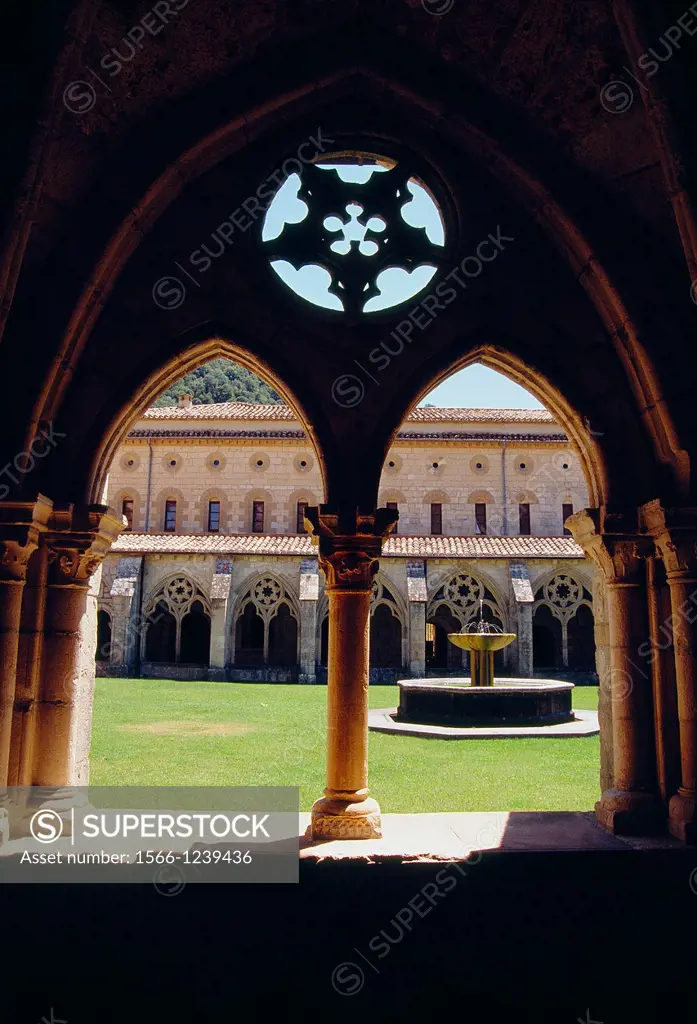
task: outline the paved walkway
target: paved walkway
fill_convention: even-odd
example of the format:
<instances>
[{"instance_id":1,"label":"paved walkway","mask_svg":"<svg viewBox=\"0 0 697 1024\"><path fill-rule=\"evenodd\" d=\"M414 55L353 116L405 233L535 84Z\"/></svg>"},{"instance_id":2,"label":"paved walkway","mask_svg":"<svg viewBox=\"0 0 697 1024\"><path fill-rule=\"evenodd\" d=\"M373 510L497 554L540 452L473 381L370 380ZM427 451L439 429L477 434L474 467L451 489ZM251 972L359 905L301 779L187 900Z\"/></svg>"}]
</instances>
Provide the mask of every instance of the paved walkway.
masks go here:
<instances>
[{"instance_id":1,"label":"paved walkway","mask_svg":"<svg viewBox=\"0 0 697 1024\"><path fill-rule=\"evenodd\" d=\"M382 815L383 840L336 841L314 843L301 839L301 859L317 860L355 859L371 861L435 862L465 859L473 850L503 854L517 852L630 851L638 849L685 849L682 844L671 838L643 839L637 840L612 836L596 823L593 812L485 812ZM301 835L309 824L310 814L300 815Z\"/></svg>"}]
</instances>

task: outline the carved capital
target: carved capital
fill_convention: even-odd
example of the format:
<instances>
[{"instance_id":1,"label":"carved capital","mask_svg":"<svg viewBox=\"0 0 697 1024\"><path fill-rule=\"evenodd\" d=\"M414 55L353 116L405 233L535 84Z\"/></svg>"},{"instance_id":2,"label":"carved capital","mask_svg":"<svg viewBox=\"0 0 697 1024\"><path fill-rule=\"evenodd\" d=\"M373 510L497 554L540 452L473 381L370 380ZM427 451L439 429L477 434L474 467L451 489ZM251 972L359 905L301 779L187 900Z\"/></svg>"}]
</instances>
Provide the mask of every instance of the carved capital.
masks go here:
<instances>
[{"instance_id":1,"label":"carved capital","mask_svg":"<svg viewBox=\"0 0 697 1024\"><path fill-rule=\"evenodd\" d=\"M51 501L40 494L34 502L0 502L0 582L23 582L26 578L27 565L31 556L38 546L40 536L45 530L52 508Z\"/></svg>"},{"instance_id":2,"label":"carved capital","mask_svg":"<svg viewBox=\"0 0 697 1024\"><path fill-rule=\"evenodd\" d=\"M319 547L319 563L325 575L327 587L345 590L369 590L374 576L378 570L383 538L392 530L397 520L397 511L385 508L375 510L373 514L363 514L357 509L344 514L330 510L325 506L307 507L305 514L306 527Z\"/></svg>"},{"instance_id":3,"label":"carved capital","mask_svg":"<svg viewBox=\"0 0 697 1024\"><path fill-rule=\"evenodd\" d=\"M692 507L672 508L665 508L658 499L641 506L640 513L642 526L654 541L657 556L663 561L667 577L686 576L697 577L697 509Z\"/></svg>"},{"instance_id":4,"label":"carved capital","mask_svg":"<svg viewBox=\"0 0 697 1024\"><path fill-rule=\"evenodd\" d=\"M90 578L99 567L114 541L123 529L123 519L113 510L101 505L84 506L72 505L63 505L55 508L41 542L47 547L48 583L53 586L88 586Z\"/></svg>"},{"instance_id":5,"label":"carved capital","mask_svg":"<svg viewBox=\"0 0 697 1024\"><path fill-rule=\"evenodd\" d=\"M566 522L575 540L597 567L608 582L639 582L643 575L643 560L655 553L652 539L644 535L606 532L601 531L601 522L608 526L611 522L601 509L586 509L572 515Z\"/></svg>"}]
</instances>

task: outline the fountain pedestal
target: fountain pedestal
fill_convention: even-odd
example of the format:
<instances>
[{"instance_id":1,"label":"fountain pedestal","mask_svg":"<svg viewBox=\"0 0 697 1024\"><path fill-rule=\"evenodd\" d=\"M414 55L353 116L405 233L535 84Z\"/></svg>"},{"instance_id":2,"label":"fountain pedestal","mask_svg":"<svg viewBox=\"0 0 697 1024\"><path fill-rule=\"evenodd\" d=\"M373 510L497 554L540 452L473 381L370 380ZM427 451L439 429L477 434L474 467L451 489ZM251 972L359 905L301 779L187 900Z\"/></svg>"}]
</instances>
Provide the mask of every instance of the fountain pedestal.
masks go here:
<instances>
[{"instance_id":1,"label":"fountain pedestal","mask_svg":"<svg viewBox=\"0 0 697 1024\"><path fill-rule=\"evenodd\" d=\"M471 687L494 687L494 652L505 648L516 638L516 634L490 632L448 633L448 640L459 648L470 650L470 665Z\"/></svg>"}]
</instances>

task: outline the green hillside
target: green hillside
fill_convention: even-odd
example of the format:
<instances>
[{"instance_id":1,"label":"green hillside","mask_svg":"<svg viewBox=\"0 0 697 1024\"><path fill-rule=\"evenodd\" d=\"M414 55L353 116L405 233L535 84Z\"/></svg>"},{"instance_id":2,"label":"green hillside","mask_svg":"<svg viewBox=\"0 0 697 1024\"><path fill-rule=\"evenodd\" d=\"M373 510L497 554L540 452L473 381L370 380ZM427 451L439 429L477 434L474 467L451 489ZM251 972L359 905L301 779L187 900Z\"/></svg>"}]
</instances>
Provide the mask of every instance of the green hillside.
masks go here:
<instances>
[{"instance_id":1,"label":"green hillside","mask_svg":"<svg viewBox=\"0 0 697 1024\"><path fill-rule=\"evenodd\" d=\"M183 394L193 394L194 404L209 404L233 401L277 404L281 402L279 395L258 377L248 370L226 359L221 358L205 364L179 380L158 398L154 404L158 407L176 406L178 397Z\"/></svg>"}]
</instances>

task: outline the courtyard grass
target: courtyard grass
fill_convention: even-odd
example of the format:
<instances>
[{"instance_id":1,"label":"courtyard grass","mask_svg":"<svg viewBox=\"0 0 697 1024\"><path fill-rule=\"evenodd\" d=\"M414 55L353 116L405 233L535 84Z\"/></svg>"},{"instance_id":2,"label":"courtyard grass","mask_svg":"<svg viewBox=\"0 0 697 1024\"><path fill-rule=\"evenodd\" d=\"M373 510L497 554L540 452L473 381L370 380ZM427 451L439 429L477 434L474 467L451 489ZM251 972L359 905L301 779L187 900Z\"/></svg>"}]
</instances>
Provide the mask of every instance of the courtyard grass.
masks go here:
<instances>
[{"instance_id":1,"label":"courtyard grass","mask_svg":"<svg viewBox=\"0 0 697 1024\"><path fill-rule=\"evenodd\" d=\"M96 681L90 783L98 785L299 785L301 810L308 810L324 787L326 686L226 683L100 678ZM370 733L370 787L384 812L478 811L491 810L590 810L599 795L599 737L560 739L522 739L449 741ZM370 707L396 707L398 696L397 686L370 686ZM597 687L576 687L573 696L575 709L594 709L597 705Z\"/></svg>"}]
</instances>

